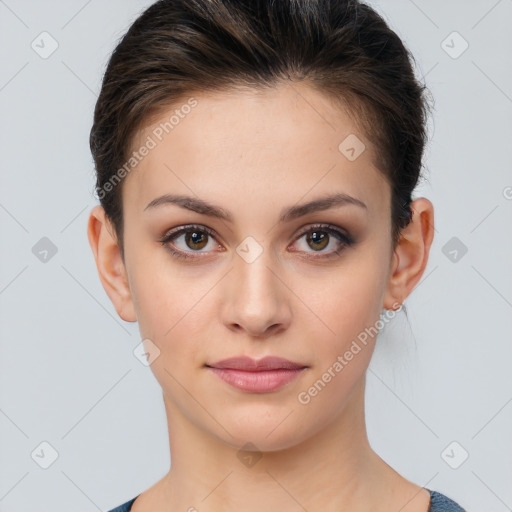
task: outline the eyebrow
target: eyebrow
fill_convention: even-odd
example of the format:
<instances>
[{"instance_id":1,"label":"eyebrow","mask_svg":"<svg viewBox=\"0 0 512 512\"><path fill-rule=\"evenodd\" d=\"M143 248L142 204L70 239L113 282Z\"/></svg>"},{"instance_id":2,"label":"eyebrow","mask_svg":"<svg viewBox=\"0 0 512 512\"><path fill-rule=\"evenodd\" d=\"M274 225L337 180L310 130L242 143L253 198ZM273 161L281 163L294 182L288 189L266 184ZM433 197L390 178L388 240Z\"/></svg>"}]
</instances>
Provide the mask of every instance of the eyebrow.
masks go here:
<instances>
[{"instance_id":1,"label":"eyebrow","mask_svg":"<svg viewBox=\"0 0 512 512\"><path fill-rule=\"evenodd\" d=\"M353 205L361 208L367 211L367 205L360 200L345 193L337 193L316 199L300 205L293 205L282 210L279 220L279 222L288 222L306 215L315 212L348 205ZM214 204L209 203L199 198L190 196L182 195L165 194L152 200L145 208L144 211L164 205L173 204L200 214L209 216L233 222L234 218L230 212Z\"/></svg>"}]
</instances>

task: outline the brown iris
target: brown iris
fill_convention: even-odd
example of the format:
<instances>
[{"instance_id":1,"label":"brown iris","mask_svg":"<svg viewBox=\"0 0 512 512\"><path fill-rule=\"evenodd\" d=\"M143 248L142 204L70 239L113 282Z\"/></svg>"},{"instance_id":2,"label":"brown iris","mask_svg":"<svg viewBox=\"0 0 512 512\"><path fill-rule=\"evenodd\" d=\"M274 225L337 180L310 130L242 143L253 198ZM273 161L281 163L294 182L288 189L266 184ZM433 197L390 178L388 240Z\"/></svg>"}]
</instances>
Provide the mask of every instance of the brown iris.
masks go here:
<instances>
[{"instance_id":1,"label":"brown iris","mask_svg":"<svg viewBox=\"0 0 512 512\"><path fill-rule=\"evenodd\" d=\"M316 248L320 249L320 250L325 248L325 247L328 243L329 239L329 235L324 232L320 231L313 231L309 233L308 234L306 238L307 240L308 245L312 240L314 244L318 244Z\"/></svg>"},{"instance_id":2,"label":"brown iris","mask_svg":"<svg viewBox=\"0 0 512 512\"><path fill-rule=\"evenodd\" d=\"M202 249L207 243L208 235L207 233L203 233L199 231L188 231L185 235L185 239L187 246L193 249Z\"/></svg>"}]
</instances>

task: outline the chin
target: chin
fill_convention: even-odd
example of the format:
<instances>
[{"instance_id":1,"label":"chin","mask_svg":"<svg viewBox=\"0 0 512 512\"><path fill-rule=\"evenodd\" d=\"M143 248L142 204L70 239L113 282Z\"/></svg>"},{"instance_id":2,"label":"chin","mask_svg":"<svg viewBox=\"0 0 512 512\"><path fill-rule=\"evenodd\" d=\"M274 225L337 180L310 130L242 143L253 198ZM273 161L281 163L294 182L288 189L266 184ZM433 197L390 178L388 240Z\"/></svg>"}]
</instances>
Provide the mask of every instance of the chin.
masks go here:
<instances>
[{"instance_id":1,"label":"chin","mask_svg":"<svg viewBox=\"0 0 512 512\"><path fill-rule=\"evenodd\" d=\"M283 407L279 413L270 414L270 412L262 413L243 414L242 416L229 418L225 417L219 418L219 422L233 435L231 437L223 428L216 433L224 443L238 450L261 452L268 452L286 450L298 444L307 438L305 432L299 430L297 423L299 416L288 407Z\"/></svg>"}]
</instances>

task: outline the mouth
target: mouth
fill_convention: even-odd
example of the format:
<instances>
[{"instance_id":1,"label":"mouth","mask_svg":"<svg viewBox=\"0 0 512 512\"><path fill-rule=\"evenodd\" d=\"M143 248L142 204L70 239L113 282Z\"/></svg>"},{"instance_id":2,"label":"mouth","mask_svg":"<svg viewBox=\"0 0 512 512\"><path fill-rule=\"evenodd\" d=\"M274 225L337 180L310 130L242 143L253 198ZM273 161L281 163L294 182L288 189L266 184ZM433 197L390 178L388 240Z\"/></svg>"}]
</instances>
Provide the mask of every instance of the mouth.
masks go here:
<instances>
[{"instance_id":1,"label":"mouth","mask_svg":"<svg viewBox=\"0 0 512 512\"><path fill-rule=\"evenodd\" d=\"M245 356L226 359L210 364L204 365L225 382L236 388L245 391L256 393L261 393L275 391L296 378L309 367L302 364L290 361L286 359L274 356L268 356L262 359L257 360Z\"/></svg>"}]
</instances>

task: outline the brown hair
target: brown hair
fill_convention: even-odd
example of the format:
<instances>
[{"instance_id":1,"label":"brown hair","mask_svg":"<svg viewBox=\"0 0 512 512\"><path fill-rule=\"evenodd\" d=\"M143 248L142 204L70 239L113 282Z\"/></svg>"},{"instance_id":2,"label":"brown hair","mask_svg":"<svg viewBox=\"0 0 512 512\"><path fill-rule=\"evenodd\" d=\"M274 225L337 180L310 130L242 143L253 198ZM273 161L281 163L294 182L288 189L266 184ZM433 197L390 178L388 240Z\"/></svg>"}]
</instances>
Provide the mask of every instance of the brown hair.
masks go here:
<instances>
[{"instance_id":1,"label":"brown hair","mask_svg":"<svg viewBox=\"0 0 512 512\"><path fill-rule=\"evenodd\" d=\"M376 164L391 185L391 213L393 249L398 241L400 232L411 220L411 195L420 177L424 147L427 139L426 124L429 106L425 94L427 88L416 79L412 66L413 57L396 34L375 10L358 0L159 0L144 11L135 21L113 51L104 75L100 94L96 104L90 138L90 146L97 172L96 191L107 216L113 224L123 259L123 217L121 189L134 135L152 118L164 109L197 92L248 87L258 89L275 86L282 80L298 81L304 80L342 107L348 108L348 112L374 146L379 160Z\"/></svg>"}]
</instances>

